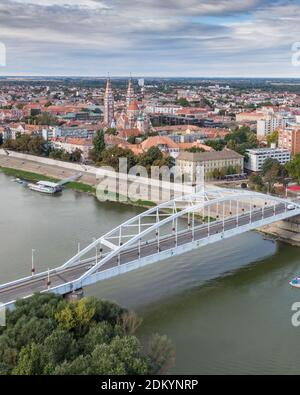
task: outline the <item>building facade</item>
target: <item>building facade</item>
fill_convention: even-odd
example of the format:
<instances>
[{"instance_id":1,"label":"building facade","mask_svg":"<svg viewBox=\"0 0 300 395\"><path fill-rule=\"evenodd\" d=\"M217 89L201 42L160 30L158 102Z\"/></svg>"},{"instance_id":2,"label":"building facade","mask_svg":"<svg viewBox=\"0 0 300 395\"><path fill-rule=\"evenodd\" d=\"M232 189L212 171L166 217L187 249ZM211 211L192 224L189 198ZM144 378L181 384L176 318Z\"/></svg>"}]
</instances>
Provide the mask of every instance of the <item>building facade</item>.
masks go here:
<instances>
[{"instance_id":1,"label":"building facade","mask_svg":"<svg viewBox=\"0 0 300 395\"><path fill-rule=\"evenodd\" d=\"M278 146L283 149L287 149L291 154L293 156L299 153L300 153L300 125L291 125L286 127L279 130L279 135Z\"/></svg>"},{"instance_id":2,"label":"building facade","mask_svg":"<svg viewBox=\"0 0 300 395\"><path fill-rule=\"evenodd\" d=\"M285 127L289 121L289 118L286 117L280 114L275 114L273 115L269 115L264 118L257 121L257 137L260 139L264 138L269 135L273 133L273 132Z\"/></svg>"},{"instance_id":3,"label":"building facade","mask_svg":"<svg viewBox=\"0 0 300 395\"><path fill-rule=\"evenodd\" d=\"M258 172L262 171L263 163L268 159L273 159L277 160L280 164L284 165L291 160L291 155L288 149L273 148L267 149L261 148L263 149L251 149L246 151L248 158L245 162L245 169L252 172Z\"/></svg>"},{"instance_id":4,"label":"building facade","mask_svg":"<svg viewBox=\"0 0 300 395\"><path fill-rule=\"evenodd\" d=\"M235 170L235 174L242 174L244 166L244 157L234 151L226 149L222 151L204 152L197 153L185 152L181 152L178 156L176 160L176 166L178 166L183 174L187 174L190 175L192 182L196 182L197 173L199 168L204 168L204 176L206 180L213 179L216 171L226 174L229 170Z\"/></svg>"}]
</instances>

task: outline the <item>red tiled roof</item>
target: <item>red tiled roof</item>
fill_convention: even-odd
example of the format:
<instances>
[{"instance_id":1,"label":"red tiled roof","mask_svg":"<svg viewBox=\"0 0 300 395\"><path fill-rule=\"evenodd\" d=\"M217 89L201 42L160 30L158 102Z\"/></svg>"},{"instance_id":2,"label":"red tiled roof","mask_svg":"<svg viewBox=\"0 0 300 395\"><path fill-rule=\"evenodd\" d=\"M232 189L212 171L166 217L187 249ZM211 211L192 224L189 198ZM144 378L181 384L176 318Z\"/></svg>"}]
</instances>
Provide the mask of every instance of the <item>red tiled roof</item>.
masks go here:
<instances>
[{"instance_id":1,"label":"red tiled roof","mask_svg":"<svg viewBox=\"0 0 300 395\"><path fill-rule=\"evenodd\" d=\"M168 137L164 136L153 136L155 137L150 137L147 139L141 144L143 149L146 150L150 149L152 147L156 147L160 145L165 145L169 147L167 148L178 148L178 144L176 144L173 140Z\"/></svg>"}]
</instances>

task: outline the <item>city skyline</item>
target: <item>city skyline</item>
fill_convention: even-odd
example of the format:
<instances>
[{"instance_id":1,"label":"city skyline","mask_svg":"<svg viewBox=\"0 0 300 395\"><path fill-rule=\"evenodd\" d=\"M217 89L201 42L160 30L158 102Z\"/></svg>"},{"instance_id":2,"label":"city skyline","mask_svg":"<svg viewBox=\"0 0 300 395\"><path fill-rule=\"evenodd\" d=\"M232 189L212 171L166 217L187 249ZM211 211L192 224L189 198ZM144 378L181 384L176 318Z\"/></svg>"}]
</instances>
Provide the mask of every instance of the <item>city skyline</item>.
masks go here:
<instances>
[{"instance_id":1,"label":"city skyline","mask_svg":"<svg viewBox=\"0 0 300 395\"><path fill-rule=\"evenodd\" d=\"M297 18L300 10L300 4L294 0L263 1L249 0L241 2L234 0L213 1L183 0L166 1L162 4L156 0L145 0L141 2L122 0L101 1L95 0L65 0L63 3L57 0L4 0L0 6L0 42L6 45L7 53L7 67L0 67L0 75L29 76L105 76L108 71L115 76L126 77L130 71L136 76L155 77L191 77L216 78L220 77L259 78L300 77L300 69L292 65L292 45L300 39L300 29Z\"/></svg>"}]
</instances>

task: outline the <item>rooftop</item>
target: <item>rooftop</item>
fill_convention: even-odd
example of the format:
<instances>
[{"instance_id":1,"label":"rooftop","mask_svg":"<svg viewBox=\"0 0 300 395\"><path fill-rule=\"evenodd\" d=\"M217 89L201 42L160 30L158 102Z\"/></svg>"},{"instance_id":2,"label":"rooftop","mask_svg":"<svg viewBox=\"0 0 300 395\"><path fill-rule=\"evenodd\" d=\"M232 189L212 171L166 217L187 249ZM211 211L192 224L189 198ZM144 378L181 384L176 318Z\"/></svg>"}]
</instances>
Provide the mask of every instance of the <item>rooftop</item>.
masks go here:
<instances>
[{"instance_id":1,"label":"rooftop","mask_svg":"<svg viewBox=\"0 0 300 395\"><path fill-rule=\"evenodd\" d=\"M197 153L183 152L178 155L177 160L183 160L195 162L203 162L215 160L234 159L243 159L244 157L234 151L227 149L225 149L222 151L203 152Z\"/></svg>"},{"instance_id":2,"label":"rooftop","mask_svg":"<svg viewBox=\"0 0 300 395\"><path fill-rule=\"evenodd\" d=\"M258 148L256 149L248 149L246 152L250 154L257 155L262 154L266 154L281 153L285 153L290 151L286 149L276 148Z\"/></svg>"}]
</instances>

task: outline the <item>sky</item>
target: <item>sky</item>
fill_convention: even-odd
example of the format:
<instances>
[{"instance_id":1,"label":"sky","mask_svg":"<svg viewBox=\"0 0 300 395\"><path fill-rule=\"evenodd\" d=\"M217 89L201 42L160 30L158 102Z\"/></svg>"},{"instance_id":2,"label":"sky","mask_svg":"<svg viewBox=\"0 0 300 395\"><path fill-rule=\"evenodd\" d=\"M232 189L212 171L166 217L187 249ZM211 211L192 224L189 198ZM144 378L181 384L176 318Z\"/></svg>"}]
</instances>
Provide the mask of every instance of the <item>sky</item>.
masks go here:
<instances>
[{"instance_id":1,"label":"sky","mask_svg":"<svg viewBox=\"0 0 300 395\"><path fill-rule=\"evenodd\" d=\"M300 77L300 66L296 67L292 65L292 47L295 42L300 42L300 0L108 0L0 0L0 58L4 45L6 49L6 67L0 66L0 75L103 76L109 72L112 76L128 76L131 72L134 76L183 77Z\"/></svg>"}]
</instances>

